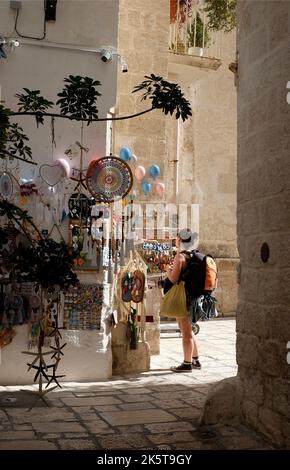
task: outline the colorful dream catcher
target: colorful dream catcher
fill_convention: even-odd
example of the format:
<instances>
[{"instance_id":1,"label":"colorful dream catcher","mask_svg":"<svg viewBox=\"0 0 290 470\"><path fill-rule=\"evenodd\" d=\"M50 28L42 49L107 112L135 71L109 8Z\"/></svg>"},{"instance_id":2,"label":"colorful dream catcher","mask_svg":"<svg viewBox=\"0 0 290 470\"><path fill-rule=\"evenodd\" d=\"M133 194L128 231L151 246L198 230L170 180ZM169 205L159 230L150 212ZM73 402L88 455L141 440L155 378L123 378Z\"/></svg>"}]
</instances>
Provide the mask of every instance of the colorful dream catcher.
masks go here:
<instances>
[{"instance_id":1,"label":"colorful dream catcher","mask_svg":"<svg viewBox=\"0 0 290 470\"><path fill-rule=\"evenodd\" d=\"M133 177L131 169L126 162L116 157L110 156L91 162L87 171L86 178L87 188L93 196L98 202L110 203L124 198L130 192L133 182Z\"/></svg>"}]
</instances>

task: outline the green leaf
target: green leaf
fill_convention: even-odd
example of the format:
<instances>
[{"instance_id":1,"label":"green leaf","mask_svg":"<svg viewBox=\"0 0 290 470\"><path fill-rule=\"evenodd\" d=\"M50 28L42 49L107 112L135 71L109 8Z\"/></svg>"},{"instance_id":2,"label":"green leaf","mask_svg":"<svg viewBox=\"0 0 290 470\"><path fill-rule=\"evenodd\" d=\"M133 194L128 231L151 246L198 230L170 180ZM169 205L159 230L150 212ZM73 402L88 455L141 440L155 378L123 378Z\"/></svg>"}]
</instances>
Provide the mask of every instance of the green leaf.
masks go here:
<instances>
[{"instance_id":1,"label":"green leaf","mask_svg":"<svg viewBox=\"0 0 290 470\"><path fill-rule=\"evenodd\" d=\"M25 112L29 113L30 112L37 113L35 116L37 126L44 123L43 114L50 108L54 105L54 103L40 96L40 90L30 90L27 88L23 88L25 93L14 95L19 99L18 104L19 108L19 112Z\"/></svg>"},{"instance_id":2,"label":"green leaf","mask_svg":"<svg viewBox=\"0 0 290 470\"><path fill-rule=\"evenodd\" d=\"M11 110L7 108L0 104L0 158L5 158L4 154L3 156L3 151L5 150L8 136L9 122L9 115L11 112Z\"/></svg>"},{"instance_id":3,"label":"green leaf","mask_svg":"<svg viewBox=\"0 0 290 470\"><path fill-rule=\"evenodd\" d=\"M159 109L166 115L176 113L176 118L182 117L183 121L192 115L191 109L189 101L185 99L184 95L178 84L172 83L165 80L161 77L152 74L149 76L145 76L145 80L140 84L134 87L133 93L144 90L141 100L151 99L152 103L152 108Z\"/></svg>"},{"instance_id":4,"label":"green leaf","mask_svg":"<svg viewBox=\"0 0 290 470\"><path fill-rule=\"evenodd\" d=\"M8 126L6 143L8 144L8 150L11 154L19 157L25 160L32 159L32 153L31 148L26 145L25 146L25 142L29 140L27 136L23 133L23 129L16 123L15 123Z\"/></svg>"},{"instance_id":5,"label":"green leaf","mask_svg":"<svg viewBox=\"0 0 290 470\"><path fill-rule=\"evenodd\" d=\"M222 30L225 32L229 32L236 27L236 14L237 0L205 0L205 6L204 11L206 12L208 19L208 28L216 31Z\"/></svg>"},{"instance_id":6,"label":"green leaf","mask_svg":"<svg viewBox=\"0 0 290 470\"><path fill-rule=\"evenodd\" d=\"M88 119L88 125L91 123L92 119L98 119L98 110L96 105L97 101L97 97L102 95L95 88L102 84L98 81L96 81L88 77L75 76L71 75L69 77L64 79L65 85L63 90L57 95L59 98L56 104L60 106L60 110L61 114L77 120Z\"/></svg>"}]
</instances>

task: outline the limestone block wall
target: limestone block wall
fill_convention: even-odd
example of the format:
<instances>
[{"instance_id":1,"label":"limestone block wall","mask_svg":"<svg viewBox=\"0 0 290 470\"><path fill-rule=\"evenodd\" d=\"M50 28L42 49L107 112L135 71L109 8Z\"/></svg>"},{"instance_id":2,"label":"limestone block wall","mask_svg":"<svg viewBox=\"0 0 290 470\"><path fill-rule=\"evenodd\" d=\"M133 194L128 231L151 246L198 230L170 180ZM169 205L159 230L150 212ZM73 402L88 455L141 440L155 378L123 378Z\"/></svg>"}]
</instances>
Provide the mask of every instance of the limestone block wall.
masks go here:
<instances>
[{"instance_id":1,"label":"limestone block wall","mask_svg":"<svg viewBox=\"0 0 290 470\"><path fill-rule=\"evenodd\" d=\"M290 366L286 361L287 343L290 339L289 305L290 255L289 247L290 231L290 164L289 160L290 138L290 106L286 100L286 85L290 78L289 60L290 56L289 31L290 25L290 4L286 1L263 1L239 0L238 7L239 32L238 37L239 63L238 112L238 246L241 259L241 279L237 318L237 356L242 418L244 422L261 432L276 445L290 448ZM268 243L270 255L266 263L261 260L261 247L263 243Z\"/></svg>"},{"instance_id":2,"label":"limestone block wall","mask_svg":"<svg viewBox=\"0 0 290 470\"><path fill-rule=\"evenodd\" d=\"M129 66L128 73L118 73L117 103L115 109L117 115L133 114L149 106L147 102L140 102L139 94L131 94L134 86L142 81L144 76L152 72L157 75L168 76L170 81L179 83L193 107L193 117L184 123L168 116L164 117L158 110L130 120L115 121L113 127L114 151L117 155L120 147L129 145L138 157L138 163L148 168L153 162L160 165L166 188L164 199L169 202L175 202L176 175L173 161L179 152L180 161L177 185L178 193L178 202L188 204L196 203L200 205L200 234L201 248L218 257L219 271L219 286L217 292L219 310L222 315L232 315L236 312L237 293L236 270L238 255L236 247L236 92L233 75L228 69L228 64L235 59L235 33L225 35L222 46L222 65L218 71L168 64L169 1L138 1L121 0L119 6L119 27L118 50ZM152 351L159 352L159 330L148 324L148 341ZM113 343L121 340L122 332L121 328L114 332ZM148 310L148 314L158 315L158 303L154 302L153 311ZM152 200L155 196L146 198Z\"/></svg>"},{"instance_id":3,"label":"limestone block wall","mask_svg":"<svg viewBox=\"0 0 290 470\"><path fill-rule=\"evenodd\" d=\"M221 66L216 70L188 65L185 59L183 63L175 63L173 59L169 59L169 75L170 79L178 82L186 93L187 97L192 104L193 114L192 118L185 123L167 122L167 136L169 144L168 165L170 169L171 187L172 189L174 174L172 166L173 155L177 155L179 162L178 174L179 178L179 184L177 197L180 204L199 204L199 247L217 258L219 273L219 282L216 294L219 301L219 309L222 315L231 315L235 313L237 302L237 277L236 273L239 259L237 249L236 230L237 144L236 119L237 115L236 96L236 89L232 72L228 68L229 64L235 60L236 52L236 31L222 35L221 52Z\"/></svg>"},{"instance_id":4,"label":"limestone block wall","mask_svg":"<svg viewBox=\"0 0 290 470\"><path fill-rule=\"evenodd\" d=\"M133 2L129 0L119 0L119 27L118 50L129 66L128 73L118 73L116 114L123 115L136 113L150 107L150 102L140 101L141 93L131 94L133 88L143 80L144 76L152 73L167 77L167 57L169 18L169 2L165 0L156 1L152 0L137 0ZM138 164L149 167L151 163L157 163L164 171L164 157L166 153L165 138L165 118L160 111L155 111L133 119L114 122L114 149L117 154L121 146L129 145L138 157Z\"/></svg>"},{"instance_id":5,"label":"limestone block wall","mask_svg":"<svg viewBox=\"0 0 290 470\"><path fill-rule=\"evenodd\" d=\"M150 102L140 100L141 95L131 93L135 85L143 81L145 75L153 74L167 77L167 58L169 15L169 2L165 0L156 1L152 0L134 0L119 0L119 26L118 51L129 66L127 74L119 71L117 85L117 100L115 111L117 115L127 115L139 112L150 107ZM116 155L122 146L130 146L138 158L138 164L148 168L151 164L156 163L160 166L163 177L165 172L164 163L166 161L165 124L166 117L157 110L133 119L114 122L113 133L113 147ZM113 373L119 373L132 370L147 370L149 366L149 348L143 344L139 344L144 350L129 351L124 328L119 324L112 334ZM148 339L152 353L159 352L159 323L155 322L155 328L149 325ZM150 312L151 302L149 301L147 313L156 317L159 313L157 308ZM138 193L138 201L145 198ZM150 201L154 199L154 194L146 199Z\"/></svg>"}]
</instances>

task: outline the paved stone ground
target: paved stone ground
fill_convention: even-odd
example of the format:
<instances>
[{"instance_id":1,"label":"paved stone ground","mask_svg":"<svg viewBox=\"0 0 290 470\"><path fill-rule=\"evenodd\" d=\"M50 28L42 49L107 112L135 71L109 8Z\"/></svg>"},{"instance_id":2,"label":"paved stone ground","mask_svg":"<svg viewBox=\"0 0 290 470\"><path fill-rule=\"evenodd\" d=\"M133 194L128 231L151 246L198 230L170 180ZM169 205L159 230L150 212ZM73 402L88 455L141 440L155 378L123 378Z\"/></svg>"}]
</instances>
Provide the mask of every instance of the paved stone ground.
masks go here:
<instances>
[{"instance_id":1,"label":"paved stone ground","mask_svg":"<svg viewBox=\"0 0 290 470\"><path fill-rule=\"evenodd\" d=\"M221 319L202 324L198 338L202 368L191 373L170 373L169 366L178 364L182 358L181 349L181 339L178 333L161 333L161 355L152 357L151 370L146 373L121 377L115 377L111 380L93 383L65 383L62 388L48 395L51 407L48 408L40 402L31 411L27 411L27 395L17 391L20 387L0 387L0 450L7 449L145 449L181 450L202 449L269 449L270 447L252 432L241 426L234 427L221 425L203 427L197 426L207 391L214 382L236 374L235 353L235 321L231 319ZM20 397L17 405L9 400L3 403L3 398ZM22 387L28 389L33 387Z\"/></svg>"}]
</instances>

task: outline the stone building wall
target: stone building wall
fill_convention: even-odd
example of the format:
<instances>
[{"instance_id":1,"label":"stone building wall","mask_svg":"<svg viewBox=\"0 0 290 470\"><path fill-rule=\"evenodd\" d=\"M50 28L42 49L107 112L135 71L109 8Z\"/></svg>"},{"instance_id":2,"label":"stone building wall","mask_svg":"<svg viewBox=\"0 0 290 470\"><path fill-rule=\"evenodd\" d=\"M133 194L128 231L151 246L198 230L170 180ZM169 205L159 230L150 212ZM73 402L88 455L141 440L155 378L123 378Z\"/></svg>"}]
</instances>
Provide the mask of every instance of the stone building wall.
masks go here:
<instances>
[{"instance_id":1,"label":"stone building wall","mask_svg":"<svg viewBox=\"0 0 290 470\"><path fill-rule=\"evenodd\" d=\"M170 0L152 1L138 1L121 0L119 6L119 28L118 51L129 67L127 73L118 73L117 101L115 111L116 115L128 115L144 110L150 103L140 101L140 94L131 94L134 86L141 82L145 75L152 73L159 75L179 84L189 100L193 109L193 117L185 122L155 111L130 120L115 121L113 127L113 148L116 155L122 146L130 146L138 158L138 163L146 168L155 162L161 167L161 175L166 187L164 197L160 199L152 194L145 198L137 191L139 201L163 201L200 205L200 222L199 226L201 247L218 258L219 278L219 286L217 292L220 314L231 315L236 311L237 293L236 270L238 259L236 244L236 93L233 74L228 70L228 66L235 58L235 32L224 36L221 48L222 66L217 70L204 69L172 64L168 50L169 18ZM147 338L152 352L159 353L159 325L147 323ZM147 293L148 314L157 318L159 314L155 288ZM121 327L114 330L112 344L114 356L114 345L120 346L122 331ZM177 159L177 152L180 158L176 199L174 192L176 185L173 159ZM177 126L179 134L177 145Z\"/></svg>"},{"instance_id":2,"label":"stone building wall","mask_svg":"<svg viewBox=\"0 0 290 470\"><path fill-rule=\"evenodd\" d=\"M129 0L120 0L119 7L119 33L118 50L128 65L128 73L119 73L118 80L116 114L125 115L136 113L150 107L150 102L140 100L140 93L131 94L133 88L143 80L145 75L152 73L167 77L167 50L169 15L169 2L165 0L156 1L152 0L137 0L133 2ZM138 164L147 167L152 163L158 163L163 171L163 162L166 151L165 140L165 118L160 111L154 111L133 119L114 122L114 149L117 154L121 146L129 146L138 157Z\"/></svg>"},{"instance_id":3,"label":"stone building wall","mask_svg":"<svg viewBox=\"0 0 290 470\"><path fill-rule=\"evenodd\" d=\"M176 59L173 54L169 56L169 79L179 83L192 104L193 112L193 117L184 123L167 122L167 138L169 143L168 166L172 172L167 176L172 180L174 176L171 162L176 154L179 161L179 185L177 197L180 204L191 203L199 204L199 247L217 258L219 274L219 281L216 293L219 303L219 310L222 315L232 315L236 313L237 297L237 271L238 259L236 229L237 142L236 123L237 114L235 81L232 72L228 69L229 64L235 60L236 50L236 31L226 34L221 34L221 52L220 56L221 64L217 70L206 67L201 67L190 65L186 56ZM178 126L178 142L177 144L174 129ZM209 66L213 63L208 59ZM173 182L169 187L173 188Z\"/></svg>"},{"instance_id":4,"label":"stone building wall","mask_svg":"<svg viewBox=\"0 0 290 470\"><path fill-rule=\"evenodd\" d=\"M288 351L290 338L289 305L290 253L289 249L290 231L290 165L289 160L290 138L290 107L286 99L287 92L286 88L290 77L289 61L290 57L289 32L290 20L290 4L286 1L266 1L238 0L238 42L239 59L238 96L238 246L241 262L241 270L237 319L237 349L238 377L219 383L208 398L204 411L203 421L207 423L238 418L247 425L262 433L271 442L278 447L290 448L290 364ZM260 250L264 244L268 245L268 258L266 249Z\"/></svg>"},{"instance_id":5,"label":"stone building wall","mask_svg":"<svg viewBox=\"0 0 290 470\"><path fill-rule=\"evenodd\" d=\"M150 102L140 101L141 93L132 94L133 87L143 81L144 75L153 74L167 77L168 30L169 24L169 0L146 0L146 3L142 0L120 0L119 7L119 27L118 50L128 65L128 73L118 72L117 99L115 110L117 115L127 115L136 113L150 107ZM160 166L162 176L164 177L164 165L166 161L165 124L166 118L160 111L156 110L136 118L122 121L115 121L113 129L113 147L116 155L122 146L129 146L138 157L138 165L142 165L147 169L151 164L156 163ZM128 346L123 326L119 325L113 332L112 339L113 365L113 372L116 373L148 369L149 363L145 356L149 354L149 349L144 349L144 345L136 351L128 352ZM153 312L148 309L154 305L153 290L147 292L148 314L155 316L155 323L147 323L147 339L150 345L151 353L159 353L159 340L160 332L158 318L160 311L156 308ZM154 194L144 198L140 192L140 184L135 182L139 200L154 201Z\"/></svg>"},{"instance_id":6,"label":"stone building wall","mask_svg":"<svg viewBox=\"0 0 290 470\"><path fill-rule=\"evenodd\" d=\"M286 85L290 78L289 60L290 56L289 34L290 30L290 4L286 1L258 1L240 0L238 8L239 31L238 38L239 62L238 118L238 244L241 261L241 280L237 318L237 356L243 420L266 435L271 441L279 445L290 447L290 366L286 360L286 344L290 340L289 303L290 298L288 289L290 276L289 260L290 218L290 165L289 160L290 138L290 107L286 100ZM267 243L270 251L269 260L264 264L260 255L262 243Z\"/></svg>"}]
</instances>

